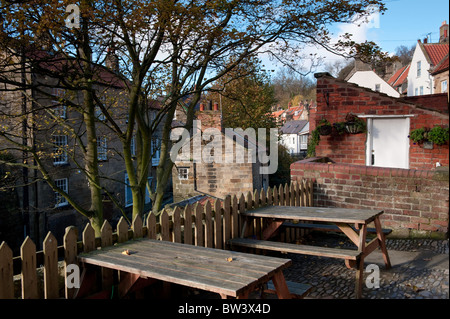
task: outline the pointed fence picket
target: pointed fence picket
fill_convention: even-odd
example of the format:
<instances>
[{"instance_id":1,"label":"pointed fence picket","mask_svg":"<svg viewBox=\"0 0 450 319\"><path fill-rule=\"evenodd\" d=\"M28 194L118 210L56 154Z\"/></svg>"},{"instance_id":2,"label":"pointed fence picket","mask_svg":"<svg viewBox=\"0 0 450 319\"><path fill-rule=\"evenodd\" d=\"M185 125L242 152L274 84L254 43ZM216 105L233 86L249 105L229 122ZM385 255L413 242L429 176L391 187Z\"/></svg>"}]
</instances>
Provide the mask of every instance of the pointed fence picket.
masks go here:
<instances>
[{"instance_id":1,"label":"pointed fence picket","mask_svg":"<svg viewBox=\"0 0 450 319\"><path fill-rule=\"evenodd\" d=\"M240 236L243 224L240 217L240 213L268 205L311 206L313 202L313 184L311 180L302 181L263 190L258 190L244 194L228 196L222 201L216 200L212 203L208 201L203 205L199 204L188 205L183 208L176 207L172 210L165 210L157 216L153 213L148 214L145 222L139 217L135 217L130 226L125 218L120 218L115 233L107 220L102 224L100 237L96 239L94 230L90 224L86 225L82 233L82 241L78 242L78 236L77 229L73 226L67 227L63 239L63 245L57 247L57 240L50 231L45 238L42 251L36 252L36 246L28 236L24 241L20 250L20 256L13 257L12 251L5 242L0 243L0 299L9 299L16 298L29 299L44 298L48 299L61 298L71 299L75 297L78 290L71 285L73 278L70 265L77 265L77 254L83 252L87 252L142 237L221 249L228 249L227 243L229 239ZM102 269L102 289L107 289L113 285L113 272L109 269ZM246 229L253 235L260 233L264 226L263 221L255 219L254 223ZM16 296L14 290L14 275L20 274L21 296ZM284 240L292 240L299 235L299 230L287 230L284 236ZM64 262L64 273L62 279L59 271L58 258ZM64 283L64 290L61 284L61 279Z\"/></svg>"}]
</instances>

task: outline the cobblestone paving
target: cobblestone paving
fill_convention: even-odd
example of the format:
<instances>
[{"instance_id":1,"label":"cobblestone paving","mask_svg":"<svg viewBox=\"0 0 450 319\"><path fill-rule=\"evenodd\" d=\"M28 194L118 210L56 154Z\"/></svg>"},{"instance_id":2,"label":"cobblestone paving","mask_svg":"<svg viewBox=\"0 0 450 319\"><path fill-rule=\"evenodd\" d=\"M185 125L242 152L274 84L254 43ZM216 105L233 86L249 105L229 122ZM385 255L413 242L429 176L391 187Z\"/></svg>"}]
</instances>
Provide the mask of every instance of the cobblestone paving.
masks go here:
<instances>
[{"instance_id":1,"label":"cobblestone paving","mask_svg":"<svg viewBox=\"0 0 450 319\"><path fill-rule=\"evenodd\" d=\"M440 269L419 267L413 262L394 266L389 271L380 266L380 281L379 288L368 288L363 282L363 298L368 299L449 299L449 269ZM289 254L285 257L291 258L294 264L285 271L286 280L307 283L313 286L307 298L320 299L341 299L354 298L355 270L345 268L343 260L293 254ZM424 252L449 255L449 245L448 240L411 240L387 239L387 245L388 251L392 250L412 252ZM323 238L311 237L306 240L308 244L325 243L328 247L340 246L344 249L353 245L341 237L328 236Z\"/></svg>"}]
</instances>

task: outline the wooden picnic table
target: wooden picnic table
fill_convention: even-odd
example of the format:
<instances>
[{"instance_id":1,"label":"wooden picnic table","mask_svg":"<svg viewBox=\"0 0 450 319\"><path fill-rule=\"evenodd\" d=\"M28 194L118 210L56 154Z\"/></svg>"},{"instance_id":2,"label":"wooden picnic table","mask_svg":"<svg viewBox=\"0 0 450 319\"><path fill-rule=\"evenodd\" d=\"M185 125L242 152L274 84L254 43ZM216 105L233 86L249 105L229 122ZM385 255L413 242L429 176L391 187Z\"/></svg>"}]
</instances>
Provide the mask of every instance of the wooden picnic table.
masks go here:
<instances>
[{"instance_id":1,"label":"wooden picnic table","mask_svg":"<svg viewBox=\"0 0 450 319\"><path fill-rule=\"evenodd\" d=\"M241 213L244 219L241 237L230 240L232 245L302 254L344 259L347 268L357 268L355 290L356 298L361 298L362 290L364 258L380 246L382 253L386 268L387 269L391 267L389 256L385 244L385 236L382 229L379 217L383 214L383 210L355 209L320 207L274 206L268 206ZM336 225L336 230L340 230L355 244L357 249L345 249L274 242L269 240L285 222L292 220L298 220L309 222L330 223ZM250 222L250 218L264 218L266 225L260 234L256 234L251 238L247 238L247 226ZM366 243L368 226L372 221L375 225L376 238Z\"/></svg>"},{"instance_id":2,"label":"wooden picnic table","mask_svg":"<svg viewBox=\"0 0 450 319\"><path fill-rule=\"evenodd\" d=\"M282 270L292 264L290 259L268 257L230 251L150 239L138 239L87 253L79 254L78 259L84 266L84 271L91 269L93 265L120 271L119 296L124 296L136 286L142 286L142 282L146 282L158 280L217 293L223 298L231 297L248 298L248 294L270 280L275 284L277 294L280 299L291 298L287 287ZM80 291L87 290L83 286L90 286L93 279L81 283ZM90 276L81 276L88 279Z\"/></svg>"}]
</instances>

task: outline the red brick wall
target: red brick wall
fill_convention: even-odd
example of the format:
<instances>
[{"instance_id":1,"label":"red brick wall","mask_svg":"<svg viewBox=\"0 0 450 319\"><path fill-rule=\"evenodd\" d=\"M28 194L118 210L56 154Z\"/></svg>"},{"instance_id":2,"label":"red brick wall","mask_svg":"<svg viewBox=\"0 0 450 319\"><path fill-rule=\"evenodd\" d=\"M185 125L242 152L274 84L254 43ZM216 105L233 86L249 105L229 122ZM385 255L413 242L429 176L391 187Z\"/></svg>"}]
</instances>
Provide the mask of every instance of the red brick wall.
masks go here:
<instances>
[{"instance_id":1,"label":"red brick wall","mask_svg":"<svg viewBox=\"0 0 450 319\"><path fill-rule=\"evenodd\" d=\"M448 172L384 168L357 165L316 163L311 159L296 162L291 165L291 181L298 180L302 178L308 178L314 180L314 206L371 209L383 209L382 222L383 227L393 229L393 236L406 237L410 236L439 237L445 237L448 231L449 215L449 185Z\"/></svg>"},{"instance_id":2,"label":"red brick wall","mask_svg":"<svg viewBox=\"0 0 450 319\"><path fill-rule=\"evenodd\" d=\"M410 130L423 127L431 128L435 125L449 126L448 106L447 113L434 111L430 108L411 103L403 99L393 98L332 77L325 74L317 74L317 108L311 110L310 121L310 131L314 130L318 121L325 117L331 123L345 121L345 116L350 112L360 115L416 115L410 118ZM334 133L328 136L322 136L319 144L316 148L316 155L330 157L336 162L341 163L365 165L366 161L365 147L366 143L366 134L341 134ZM411 142L410 147L410 168L417 169L433 169L438 161L444 166L449 166L449 143L441 146L435 145L431 151ZM436 103L435 98L424 98L420 100L422 104ZM440 95L438 108L443 109L443 101L447 96Z\"/></svg>"}]
</instances>

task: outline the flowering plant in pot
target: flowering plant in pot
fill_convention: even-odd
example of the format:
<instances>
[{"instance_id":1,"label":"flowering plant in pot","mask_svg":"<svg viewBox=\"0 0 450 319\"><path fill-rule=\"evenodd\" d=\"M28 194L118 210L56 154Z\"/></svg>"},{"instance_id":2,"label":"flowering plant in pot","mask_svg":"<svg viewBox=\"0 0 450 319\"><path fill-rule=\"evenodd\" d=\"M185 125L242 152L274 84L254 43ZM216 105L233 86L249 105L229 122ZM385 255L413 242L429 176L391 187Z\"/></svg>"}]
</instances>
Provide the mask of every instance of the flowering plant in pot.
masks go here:
<instances>
[{"instance_id":1,"label":"flowering plant in pot","mask_svg":"<svg viewBox=\"0 0 450 319\"><path fill-rule=\"evenodd\" d=\"M320 135L330 135L332 131L332 126L330 122L324 118L317 123L317 128Z\"/></svg>"},{"instance_id":2,"label":"flowering plant in pot","mask_svg":"<svg viewBox=\"0 0 450 319\"><path fill-rule=\"evenodd\" d=\"M362 133L366 131L366 122L362 119L358 118L355 114L349 112L346 116L345 127L347 132L351 134L353 134Z\"/></svg>"}]
</instances>

